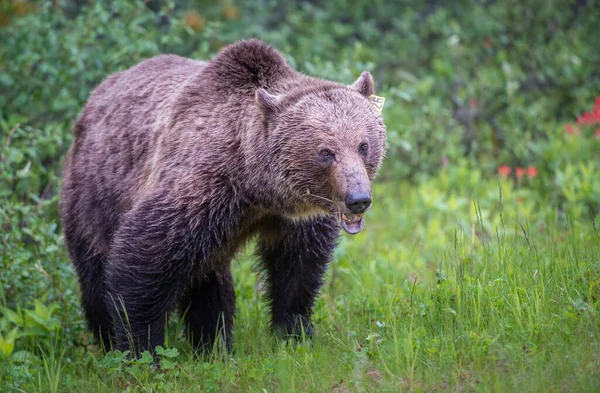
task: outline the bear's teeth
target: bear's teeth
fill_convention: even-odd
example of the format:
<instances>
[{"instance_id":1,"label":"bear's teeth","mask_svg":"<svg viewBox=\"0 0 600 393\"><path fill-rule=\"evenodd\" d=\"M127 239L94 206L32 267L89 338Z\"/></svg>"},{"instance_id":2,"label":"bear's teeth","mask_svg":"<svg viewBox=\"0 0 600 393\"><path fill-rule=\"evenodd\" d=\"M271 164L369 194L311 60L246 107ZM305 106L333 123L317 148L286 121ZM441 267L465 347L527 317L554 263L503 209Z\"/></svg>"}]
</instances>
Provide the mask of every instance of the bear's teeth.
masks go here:
<instances>
[{"instance_id":1,"label":"bear's teeth","mask_svg":"<svg viewBox=\"0 0 600 393\"><path fill-rule=\"evenodd\" d=\"M353 219L351 219L345 214L343 214L343 217L344 221L352 223L355 222L361 221L365 213L360 213L362 214L352 215L354 216Z\"/></svg>"}]
</instances>

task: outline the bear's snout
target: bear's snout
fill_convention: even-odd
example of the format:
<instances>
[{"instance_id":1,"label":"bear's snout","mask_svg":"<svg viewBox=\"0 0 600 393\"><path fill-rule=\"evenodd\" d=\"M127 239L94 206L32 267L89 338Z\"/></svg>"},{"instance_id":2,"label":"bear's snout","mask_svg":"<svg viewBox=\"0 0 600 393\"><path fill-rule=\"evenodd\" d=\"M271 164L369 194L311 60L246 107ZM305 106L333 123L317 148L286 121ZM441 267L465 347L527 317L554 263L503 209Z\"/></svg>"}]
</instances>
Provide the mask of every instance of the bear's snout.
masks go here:
<instances>
[{"instance_id":1,"label":"bear's snout","mask_svg":"<svg viewBox=\"0 0 600 393\"><path fill-rule=\"evenodd\" d=\"M348 195L345 199L346 206L352 213L356 214L360 214L365 212L370 206L372 201L370 193L366 192L353 192Z\"/></svg>"}]
</instances>

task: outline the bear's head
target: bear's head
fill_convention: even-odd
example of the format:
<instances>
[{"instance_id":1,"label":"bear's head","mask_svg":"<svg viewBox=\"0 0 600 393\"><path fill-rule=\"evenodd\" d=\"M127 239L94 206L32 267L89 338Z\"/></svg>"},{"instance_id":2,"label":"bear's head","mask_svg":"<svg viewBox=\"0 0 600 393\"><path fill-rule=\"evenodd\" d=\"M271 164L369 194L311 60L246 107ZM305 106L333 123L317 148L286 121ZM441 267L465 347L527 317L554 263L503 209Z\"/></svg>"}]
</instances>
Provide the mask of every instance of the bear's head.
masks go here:
<instances>
[{"instance_id":1,"label":"bear's head","mask_svg":"<svg viewBox=\"0 0 600 393\"><path fill-rule=\"evenodd\" d=\"M261 88L256 90L255 98L263 113L269 160L267 167L276 181L278 195L288 203L283 214L293 219L304 219L325 213L334 213L338 215L342 226L349 234L359 233L364 225L363 214L372 205L371 184L385 156L386 132L380 113L374 108L369 99L374 92L372 76L364 71L354 84L348 86L326 82L317 83L277 94Z\"/></svg>"}]
</instances>

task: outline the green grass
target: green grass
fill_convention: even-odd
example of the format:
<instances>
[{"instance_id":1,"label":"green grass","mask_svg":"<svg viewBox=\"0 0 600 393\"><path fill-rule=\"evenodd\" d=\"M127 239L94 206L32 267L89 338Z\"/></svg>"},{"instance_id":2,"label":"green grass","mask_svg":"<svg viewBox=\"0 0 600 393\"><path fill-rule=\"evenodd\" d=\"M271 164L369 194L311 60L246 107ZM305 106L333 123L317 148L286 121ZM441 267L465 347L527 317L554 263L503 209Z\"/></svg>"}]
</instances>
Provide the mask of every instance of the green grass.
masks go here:
<instances>
[{"instance_id":1,"label":"green grass","mask_svg":"<svg viewBox=\"0 0 600 393\"><path fill-rule=\"evenodd\" d=\"M87 334L81 327L81 314L72 315L57 339L25 349L38 355L31 361L4 360L0 365L0 383L7 386L0 391L17 392L196 392L299 392L474 391L589 392L600 391L598 299L600 295L600 236L592 220L575 220L540 201L532 204L522 201L537 195L525 189L511 190L507 181L501 181L502 205L497 180L489 180L469 201L438 190L444 175L418 184L377 184L374 207L367 215L367 226L362 234L342 237L315 310L316 337L312 341L298 344L278 341L268 334L268 315L252 255L252 244L234 263L238 307L233 355L216 350L211 360L195 360L187 343L180 335L181 322L175 317L169 325L161 371L151 367L149 357L132 363L116 352L104 357L90 345L86 346Z\"/></svg>"}]
</instances>

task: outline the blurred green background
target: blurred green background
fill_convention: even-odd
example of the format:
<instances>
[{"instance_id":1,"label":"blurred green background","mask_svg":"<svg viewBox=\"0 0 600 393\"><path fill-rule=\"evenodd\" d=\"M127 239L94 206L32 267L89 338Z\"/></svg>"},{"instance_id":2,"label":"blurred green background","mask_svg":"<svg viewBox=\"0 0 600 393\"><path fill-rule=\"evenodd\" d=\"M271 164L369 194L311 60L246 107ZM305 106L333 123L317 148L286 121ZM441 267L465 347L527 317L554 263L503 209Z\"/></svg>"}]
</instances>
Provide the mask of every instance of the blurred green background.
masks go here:
<instances>
[{"instance_id":1,"label":"blurred green background","mask_svg":"<svg viewBox=\"0 0 600 393\"><path fill-rule=\"evenodd\" d=\"M528 218L540 235L547 227L567 228L572 222L592 222L597 237L596 223L600 223L600 0L370 1L329 0L297 1L248 0L108 1L59 0L47 1L1 0L0 5L0 253L0 358L27 347L26 336L51 340L59 329L71 334L78 346L90 343L82 321L74 275L64 249L57 209L63 158L71 142L72 125L90 93L102 79L154 55L169 53L207 60L221 48L242 38L258 37L280 49L295 68L310 75L351 84L364 69L374 74L377 95L387 97L383 115L388 131L388 155L379 178L381 215L369 224L381 239L399 232L407 239L382 243L362 233L355 243L370 247L374 260L391 262L394 254L402 261L404 269L417 271L435 286L436 256L456 240L455 225L474 238L493 239L503 208L515 217ZM360 270L343 256L359 253L343 240L336 263ZM16 369L0 367L0 380L12 381L14 389L22 382ZM28 307L29 331L24 318L18 319L20 307ZM414 289L409 286L403 292L412 298ZM237 292L252 284L242 283Z\"/></svg>"},{"instance_id":2,"label":"blurred green background","mask_svg":"<svg viewBox=\"0 0 600 393\"><path fill-rule=\"evenodd\" d=\"M188 0L172 1L43 1L5 0L0 7L0 90L0 114L4 135L16 125L37 129L35 157L8 157L2 169L19 165L31 158L40 166L38 195L43 192L69 142L71 125L93 87L109 74L160 53L172 53L207 60L225 45L250 36L260 37L283 51L293 66L308 74L349 83L364 69L373 73L378 93L387 97L385 120L389 129L389 157L384 170L385 179L416 179L437 173L442 165L467 165L481 168L491 176L501 164L513 167L535 166L548 181L546 192L554 192L555 180L551 179L566 161L593 158L565 146L564 127L586 111L590 111L600 90L600 2L592 0L466 1L235 1L231 0L211 1ZM598 147L592 126L581 130L590 149ZM25 196L24 187L15 178L4 189ZM18 146L18 137L10 145Z\"/></svg>"}]
</instances>

